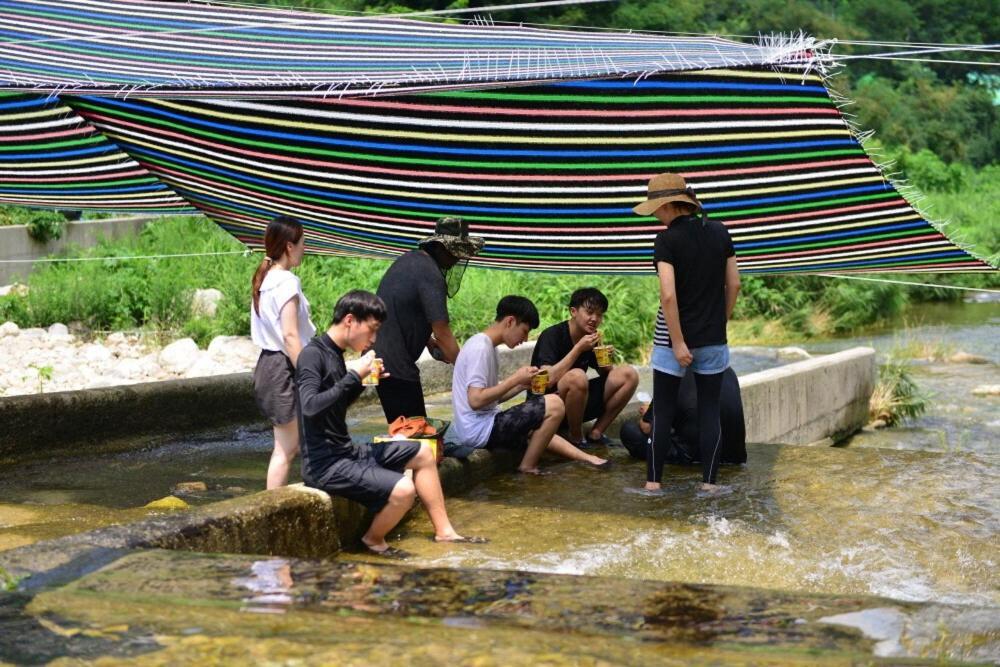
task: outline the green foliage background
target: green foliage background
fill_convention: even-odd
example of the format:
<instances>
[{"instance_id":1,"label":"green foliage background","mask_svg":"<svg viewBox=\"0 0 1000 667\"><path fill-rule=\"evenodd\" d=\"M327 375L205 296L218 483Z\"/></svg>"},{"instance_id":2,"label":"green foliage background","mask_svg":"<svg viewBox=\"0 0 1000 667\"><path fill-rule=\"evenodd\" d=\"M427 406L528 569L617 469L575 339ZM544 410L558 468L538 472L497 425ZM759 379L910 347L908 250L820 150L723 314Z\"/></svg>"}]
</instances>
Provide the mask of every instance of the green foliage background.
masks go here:
<instances>
[{"instance_id":1,"label":"green foliage background","mask_svg":"<svg viewBox=\"0 0 1000 667\"><path fill-rule=\"evenodd\" d=\"M876 130L877 142L867 144L925 196L919 204L930 219L948 223L947 232L980 255L1000 259L1000 77L984 67L930 63L854 60L830 81L837 92L857 102L851 109L860 128ZM49 265L31 275L29 296L0 298L0 321L11 319L22 326L45 326L53 322L79 322L94 330L146 328L171 335L190 334L203 344L216 334L247 334L249 329L248 294L250 277L259 257L231 255L205 258L79 262ZM1000 43L996 0L912 0L723 0L709 3L698 0L622 0L618 2L493 14L500 21L719 34L746 38L774 32L804 32L821 38L959 43ZM743 341L844 333L900 313L913 302L961 298L959 291L830 280L819 276L746 276L731 335ZM629 360L641 360L648 352L657 302L654 277L567 276L470 269L450 308L456 333L463 338L484 327L498 298L511 292L529 295L539 307L544 326L564 318L569 292L587 283L601 288L612 300L604 331ZM242 246L204 218L175 216L152 223L139 237L71 254L97 257L241 250ZM350 288L374 289L387 264L381 261L308 257L299 271L318 326L324 325L338 296ZM483 5L493 3L409 1L405 4L357 0L266 0L259 3L319 10L393 12ZM189 296L195 288L216 287L225 293L218 318L207 320L191 317ZM42 220L48 226L54 213L0 207L0 225ZM1000 277L994 275L928 276L927 281L1000 288ZM976 61L990 55L957 52L927 56ZM869 48L839 45L837 53L867 53Z\"/></svg>"}]
</instances>

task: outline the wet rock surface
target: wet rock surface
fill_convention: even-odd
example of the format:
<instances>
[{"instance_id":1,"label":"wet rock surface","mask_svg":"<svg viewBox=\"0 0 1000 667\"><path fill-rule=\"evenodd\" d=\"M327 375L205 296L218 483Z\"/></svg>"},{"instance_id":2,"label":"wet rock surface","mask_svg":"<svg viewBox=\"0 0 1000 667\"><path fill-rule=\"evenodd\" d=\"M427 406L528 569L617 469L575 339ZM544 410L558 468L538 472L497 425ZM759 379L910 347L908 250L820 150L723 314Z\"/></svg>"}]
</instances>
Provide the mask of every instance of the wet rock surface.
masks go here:
<instances>
[{"instance_id":1,"label":"wet rock surface","mask_svg":"<svg viewBox=\"0 0 1000 667\"><path fill-rule=\"evenodd\" d=\"M388 657L422 656L417 664L599 664L704 664L819 664L870 659L876 643L887 639L828 619L873 610L891 610L902 622L890 629L894 643L886 656L983 660L997 654L1000 621L980 614L969 624L972 609L908 604L855 596L814 596L736 588L504 571L411 568L389 565L148 551L127 555L63 587L5 597L0 623L34 634L34 655L141 657L173 660L251 654L278 645L285 656L284 642L305 644L323 656L336 648L339 664L358 664L361 658L383 665ZM0 658L13 659L18 648L0 639Z\"/></svg>"}]
</instances>

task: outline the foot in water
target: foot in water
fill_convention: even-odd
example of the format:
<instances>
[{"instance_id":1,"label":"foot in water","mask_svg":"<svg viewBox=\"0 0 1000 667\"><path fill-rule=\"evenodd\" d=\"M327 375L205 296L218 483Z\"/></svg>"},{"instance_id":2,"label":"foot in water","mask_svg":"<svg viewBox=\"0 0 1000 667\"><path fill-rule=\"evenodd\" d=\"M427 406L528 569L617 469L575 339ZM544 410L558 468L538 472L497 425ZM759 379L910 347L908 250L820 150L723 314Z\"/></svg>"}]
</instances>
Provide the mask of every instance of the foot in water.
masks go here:
<instances>
[{"instance_id":1,"label":"foot in water","mask_svg":"<svg viewBox=\"0 0 1000 667\"><path fill-rule=\"evenodd\" d=\"M647 487L625 487L624 492L635 495L647 497L662 497L668 494L666 491L660 487L649 488Z\"/></svg>"},{"instance_id":2,"label":"foot in water","mask_svg":"<svg viewBox=\"0 0 1000 667\"><path fill-rule=\"evenodd\" d=\"M727 495L733 492L734 488L730 485L725 485L702 483L699 489L696 493L696 497L703 498L714 497Z\"/></svg>"},{"instance_id":3,"label":"foot in water","mask_svg":"<svg viewBox=\"0 0 1000 667\"><path fill-rule=\"evenodd\" d=\"M404 550L389 545L383 542L383 545L371 545L365 544L366 549L371 554L383 558L395 560L404 560L410 558L412 554Z\"/></svg>"}]
</instances>

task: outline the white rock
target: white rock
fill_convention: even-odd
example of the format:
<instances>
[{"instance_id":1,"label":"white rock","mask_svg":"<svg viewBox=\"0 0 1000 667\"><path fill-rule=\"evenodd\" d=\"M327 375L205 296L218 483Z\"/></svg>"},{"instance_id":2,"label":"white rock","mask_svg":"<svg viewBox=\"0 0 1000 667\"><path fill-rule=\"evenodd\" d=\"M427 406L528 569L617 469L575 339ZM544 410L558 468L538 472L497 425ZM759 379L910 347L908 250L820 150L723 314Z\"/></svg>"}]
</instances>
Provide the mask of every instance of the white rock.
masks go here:
<instances>
[{"instance_id":1,"label":"white rock","mask_svg":"<svg viewBox=\"0 0 1000 667\"><path fill-rule=\"evenodd\" d=\"M206 289L196 289L192 298L191 309L192 315L212 318L216 315L219 303L222 299L224 295L219 289L212 288Z\"/></svg>"},{"instance_id":2,"label":"white rock","mask_svg":"<svg viewBox=\"0 0 1000 667\"><path fill-rule=\"evenodd\" d=\"M190 338L185 338L173 342L161 350L158 356L158 361L160 365L165 370L172 373L180 374L187 370L197 359L199 354L199 350L196 343Z\"/></svg>"},{"instance_id":3,"label":"white rock","mask_svg":"<svg viewBox=\"0 0 1000 667\"><path fill-rule=\"evenodd\" d=\"M93 343L89 343L81 347L78 354L81 359L92 364L103 364L109 361L113 358L113 354L111 350L101 345Z\"/></svg>"},{"instance_id":4,"label":"white rock","mask_svg":"<svg viewBox=\"0 0 1000 667\"><path fill-rule=\"evenodd\" d=\"M123 359L116 364L112 372L115 377L130 379L135 379L143 377L145 373L144 365L141 361L133 359Z\"/></svg>"},{"instance_id":5,"label":"white rock","mask_svg":"<svg viewBox=\"0 0 1000 667\"><path fill-rule=\"evenodd\" d=\"M20 332L19 326L15 323L11 321L7 321L0 325L0 338L10 336L18 336Z\"/></svg>"},{"instance_id":6,"label":"white rock","mask_svg":"<svg viewBox=\"0 0 1000 667\"><path fill-rule=\"evenodd\" d=\"M115 386L123 384L122 379L108 376L97 375L91 378L87 385L87 388L99 388Z\"/></svg>"},{"instance_id":7,"label":"white rock","mask_svg":"<svg viewBox=\"0 0 1000 667\"><path fill-rule=\"evenodd\" d=\"M197 358L185 371L183 375L188 378L208 376L219 374L222 370L220 366L212 358L207 352L199 354Z\"/></svg>"},{"instance_id":8,"label":"white rock","mask_svg":"<svg viewBox=\"0 0 1000 667\"><path fill-rule=\"evenodd\" d=\"M68 327L64 324L60 323L54 323L48 327L48 334L51 336L64 336L69 335L69 331Z\"/></svg>"},{"instance_id":9,"label":"white rock","mask_svg":"<svg viewBox=\"0 0 1000 667\"><path fill-rule=\"evenodd\" d=\"M810 359L811 355L806 351L799 347L782 347L777 352L777 359L782 360L794 361Z\"/></svg>"},{"instance_id":10,"label":"white rock","mask_svg":"<svg viewBox=\"0 0 1000 667\"><path fill-rule=\"evenodd\" d=\"M47 336L47 330L40 328L27 328L20 330L20 336L24 338L39 338Z\"/></svg>"},{"instance_id":11,"label":"white rock","mask_svg":"<svg viewBox=\"0 0 1000 667\"><path fill-rule=\"evenodd\" d=\"M980 385L975 387L972 391L973 394L979 396L1000 396L1000 384L996 384L992 385Z\"/></svg>"},{"instance_id":12,"label":"white rock","mask_svg":"<svg viewBox=\"0 0 1000 667\"><path fill-rule=\"evenodd\" d=\"M106 343L110 345L120 345L125 344L128 342L125 334L121 332L115 332L108 335L106 339Z\"/></svg>"},{"instance_id":13,"label":"white rock","mask_svg":"<svg viewBox=\"0 0 1000 667\"><path fill-rule=\"evenodd\" d=\"M12 295L17 296L26 296L30 290L27 285L16 283L8 285L0 286L0 297Z\"/></svg>"},{"instance_id":14,"label":"white rock","mask_svg":"<svg viewBox=\"0 0 1000 667\"><path fill-rule=\"evenodd\" d=\"M249 337L241 336L216 336L208 346L208 351L214 360L220 363L237 362L240 367L245 367L249 362L250 366L255 363L260 353L260 348L255 345Z\"/></svg>"}]
</instances>

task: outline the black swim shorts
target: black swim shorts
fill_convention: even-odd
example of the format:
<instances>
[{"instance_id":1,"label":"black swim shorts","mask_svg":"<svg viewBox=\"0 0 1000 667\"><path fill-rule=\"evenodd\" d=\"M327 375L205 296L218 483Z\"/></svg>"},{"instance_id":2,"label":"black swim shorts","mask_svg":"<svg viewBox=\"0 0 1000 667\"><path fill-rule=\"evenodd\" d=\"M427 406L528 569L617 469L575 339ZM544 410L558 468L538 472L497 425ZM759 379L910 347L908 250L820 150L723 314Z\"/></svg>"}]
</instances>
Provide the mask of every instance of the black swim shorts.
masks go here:
<instances>
[{"instance_id":1,"label":"black swim shorts","mask_svg":"<svg viewBox=\"0 0 1000 667\"><path fill-rule=\"evenodd\" d=\"M289 358L281 351L262 350L253 373L253 382L256 404L263 415L274 425L281 425L296 421L298 413L297 391L294 378L295 370Z\"/></svg>"},{"instance_id":2,"label":"black swim shorts","mask_svg":"<svg viewBox=\"0 0 1000 667\"><path fill-rule=\"evenodd\" d=\"M356 457L352 458L345 457L335 461L315 486L333 495L341 496L359 502L375 514L387 504L390 495L396 485L403 477L405 466L419 453L421 442L409 440L399 440L385 443L363 443L357 446Z\"/></svg>"},{"instance_id":3,"label":"black swim shorts","mask_svg":"<svg viewBox=\"0 0 1000 667\"><path fill-rule=\"evenodd\" d=\"M495 415L492 429L486 445L487 449L501 448L522 451L526 449L531 431L535 430L542 424L545 414L545 401L543 396L532 395L522 403L511 408L500 412Z\"/></svg>"}]
</instances>

